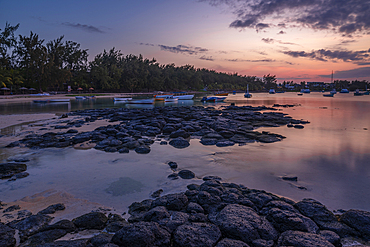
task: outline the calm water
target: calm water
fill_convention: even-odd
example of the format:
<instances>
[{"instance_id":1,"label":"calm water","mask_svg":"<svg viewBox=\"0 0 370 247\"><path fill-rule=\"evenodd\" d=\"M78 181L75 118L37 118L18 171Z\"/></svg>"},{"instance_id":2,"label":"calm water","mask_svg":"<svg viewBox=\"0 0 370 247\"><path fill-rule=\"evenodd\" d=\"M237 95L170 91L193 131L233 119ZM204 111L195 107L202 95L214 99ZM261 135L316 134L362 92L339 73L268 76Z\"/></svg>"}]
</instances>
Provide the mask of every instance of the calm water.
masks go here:
<instances>
[{"instance_id":1,"label":"calm water","mask_svg":"<svg viewBox=\"0 0 370 247\"><path fill-rule=\"evenodd\" d=\"M201 179L189 180L170 180L166 177L172 173L167 164L168 161L176 161L181 169L190 169L200 178L207 175L218 175L228 182L240 183L252 188L261 189L297 200L304 198L313 198L320 201L332 209L347 209L354 208L370 211L370 195L368 191L370 184L370 96L355 97L351 94L338 94L331 98L322 97L322 93L313 93L299 96L295 93L272 94L254 94L252 99L244 99L243 94L232 95L228 96L227 102L216 106L233 104L240 105L249 105L298 104L292 108L280 108L284 112L296 119L304 119L311 122L302 129L295 129L284 126L276 128L263 128L258 130L266 130L287 136L283 141L271 144L255 143L239 146L221 148L201 145L197 139L192 139L190 147L181 150L168 146L159 145L159 139L152 145L150 154L142 155L131 152L127 154L106 153L94 149L78 150L72 148L60 149L47 149L35 151L14 149L0 149L4 157L13 156L26 156L32 158L28 170L31 176L12 182L4 180L0 181L1 201L11 201L49 189L64 190L78 197L120 209L125 208L133 202L148 198L152 191L162 188L166 194L184 190L189 183L201 183ZM122 107L126 105L115 105L112 100L107 98L90 101L73 101L68 104L52 104L38 105L33 103L9 104L5 109L1 105L1 114L11 114L57 112L80 109L106 107ZM298 182L281 181L281 176L293 175L298 177ZM202 104L196 99L185 104ZM2 137L0 143L4 145ZM307 188L303 190L298 187Z\"/></svg>"}]
</instances>

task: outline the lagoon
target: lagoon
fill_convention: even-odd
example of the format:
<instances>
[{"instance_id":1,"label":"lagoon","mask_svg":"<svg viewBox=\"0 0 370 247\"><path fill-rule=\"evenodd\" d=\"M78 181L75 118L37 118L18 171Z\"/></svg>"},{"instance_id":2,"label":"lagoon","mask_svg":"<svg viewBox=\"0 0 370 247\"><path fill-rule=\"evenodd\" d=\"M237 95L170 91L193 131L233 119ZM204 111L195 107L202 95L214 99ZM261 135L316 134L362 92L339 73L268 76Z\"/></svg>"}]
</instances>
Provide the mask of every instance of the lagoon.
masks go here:
<instances>
[{"instance_id":1,"label":"lagoon","mask_svg":"<svg viewBox=\"0 0 370 247\"><path fill-rule=\"evenodd\" d=\"M331 98L323 97L321 93L316 92L299 96L295 93L274 94L254 93L252 98L244 99L243 94L229 95L225 103L208 103L204 105L219 108L233 103L238 106L247 105L257 106L264 105L270 107L276 104L292 104L296 107L277 107L278 111L284 112L295 119L303 119L311 122L302 129L289 128L285 126L270 128L259 128L288 137L280 142L270 143L249 143L243 146L219 147L201 145L198 139L191 139L189 148L177 149L168 145L160 145L159 139L154 143L149 154L138 154L132 151L128 154L108 153L93 149L82 150L72 148L31 150L24 148L0 149L2 162L11 157L29 157L28 170L30 176L14 181L0 180L0 200L9 202L50 190L63 191L78 198L113 208L118 211L125 211L132 202L149 198L151 193L162 188L165 194L186 190L186 185L193 183L202 183L201 178L208 175L220 176L227 182L242 184L250 188L260 189L290 198L296 201L306 198L313 198L321 202L332 210L345 209L359 209L370 211L370 195L368 191L370 184L370 113L370 96L355 97L351 94L338 94ZM69 104L36 104L32 102L0 104L0 117L6 117L10 114L62 113L79 109L98 108L127 107L123 104L114 104L113 98L99 98L95 100L79 101L72 100ZM10 139L20 138L24 132L48 127L42 123L19 124L0 130L5 136L0 139L0 147L7 145ZM166 177L172 172L167 163L175 160L181 169L188 169L194 172L198 178L190 180L171 180ZM182 104L203 105L196 97L193 101L187 101ZM296 176L298 181L283 180L282 176Z\"/></svg>"}]
</instances>

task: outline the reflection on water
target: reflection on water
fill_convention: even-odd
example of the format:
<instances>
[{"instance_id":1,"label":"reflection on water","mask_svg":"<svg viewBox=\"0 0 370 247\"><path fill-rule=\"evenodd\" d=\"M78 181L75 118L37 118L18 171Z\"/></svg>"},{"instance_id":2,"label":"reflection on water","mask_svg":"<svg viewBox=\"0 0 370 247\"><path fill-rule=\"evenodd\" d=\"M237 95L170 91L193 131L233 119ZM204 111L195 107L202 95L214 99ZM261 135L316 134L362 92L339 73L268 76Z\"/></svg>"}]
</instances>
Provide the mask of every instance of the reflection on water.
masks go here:
<instances>
[{"instance_id":1,"label":"reflection on water","mask_svg":"<svg viewBox=\"0 0 370 247\"><path fill-rule=\"evenodd\" d=\"M188 183L201 183L200 178L207 175L217 175L229 182L241 183L251 188L262 189L297 200L304 198L315 198L332 209L342 209L356 208L370 211L370 195L368 191L370 184L370 132L370 96L355 97L351 94L338 94L331 98L323 97L321 93L312 93L308 95L298 96L294 93L288 93L272 95L254 93L252 99L245 99L242 94L230 95L224 104L203 104L207 106L246 105L258 106L263 105L270 107L274 104L294 104L299 106L278 109L296 119L304 119L310 122L304 129L295 129L284 126L276 128L261 128L260 131L265 130L288 137L280 142L268 144L262 143L250 143L244 146L220 147L201 145L198 139L192 139L190 147L183 149L176 149L168 145L159 145L159 139L152 145L150 154L141 155L131 151L129 154L107 153L93 149L85 150L76 150L72 148L36 150L32 155L33 159L28 169L29 177L11 182L0 181L0 192L4 200L13 200L48 189L62 189L79 197L114 207L127 207L131 202L146 199L152 192L162 188L165 194L185 190ZM71 109L114 107L149 107L164 106L164 102L153 105L144 105L114 104L112 99L97 99L93 101L71 102ZM176 161L181 169L191 169L199 179L191 180L170 180L166 177L172 173L166 162ZM298 181L285 181L280 178L287 175L298 176ZM204 105L195 99L188 104Z\"/></svg>"}]
</instances>

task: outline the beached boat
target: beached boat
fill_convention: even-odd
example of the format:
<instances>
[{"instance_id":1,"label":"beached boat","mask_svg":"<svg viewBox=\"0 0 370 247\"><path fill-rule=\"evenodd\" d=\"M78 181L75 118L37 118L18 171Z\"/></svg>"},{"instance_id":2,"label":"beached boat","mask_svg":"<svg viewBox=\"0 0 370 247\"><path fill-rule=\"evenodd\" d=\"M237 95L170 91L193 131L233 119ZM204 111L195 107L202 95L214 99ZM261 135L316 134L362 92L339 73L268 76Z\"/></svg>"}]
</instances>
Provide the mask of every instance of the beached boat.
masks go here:
<instances>
[{"instance_id":1,"label":"beached boat","mask_svg":"<svg viewBox=\"0 0 370 247\"><path fill-rule=\"evenodd\" d=\"M228 96L228 93L226 92L217 92L213 94L216 96Z\"/></svg>"},{"instance_id":2,"label":"beached boat","mask_svg":"<svg viewBox=\"0 0 370 247\"><path fill-rule=\"evenodd\" d=\"M153 104L154 102L154 98L150 98L152 99L136 99L128 100L127 103L130 104Z\"/></svg>"},{"instance_id":3,"label":"beached boat","mask_svg":"<svg viewBox=\"0 0 370 247\"><path fill-rule=\"evenodd\" d=\"M201 100L201 102L222 102L228 97L215 97L211 96L213 97L203 97Z\"/></svg>"},{"instance_id":4,"label":"beached boat","mask_svg":"<svg viewBox=\"0 0 370 247\"><path fill-rule=\"evenodd\" d=\"M358 90L360 89L356 89L355 93L354 91L354 96L362 96L365 95Z\"/></svg>"},{"instance_id":5,"label":"beached boat","mask_svg":"<svg viewBox=\"0 0 370 247\"><path fill-rule=\"evenodd\" d=\"M126 102L130 100L132 100L132 98L122 98L116 97L118 98L114 98L114 101L122 102Z\"/></svg>"},{"instance_id":6,"label":"beached boat","mask_svg":"<svg viewBox=\"0 0 370 247\"><path fill-rule=\"evenodd\" d=\"M323 94L324 97L333 97L335 95L331 93L328 94Z\"/></svg>"},{"instance_id":7,"label":"beached boat","mask_svg":"<svg viewBox=\"0 0 370 247\"><path fill-rule=\"evenodd\" d=\"M253 95L249 93L249 85L247 85L247 90L245 94L244 95L245 98L251 98L252 96Z\"/></svg>"},{"instance_id":8,"label":"beached boat","mask_svg":"<svg viewBox=\"0 0 370 247\"><path fill-rule=\"evenodd\" d=\"M269 94L275 94L275 90L274 89L270 89L269 92Z\"/></svg>"},{"instance_id":9,"label":"beached boat","mask_svg":"<svg viewBox=\"0 0 370 247\"><path fill-rule=\"evenodd\" d=\"M177 103L178 102L178 98L174 98L174 96L167 96L164 101L166 102Z\"/></svg>"}]
</instances>

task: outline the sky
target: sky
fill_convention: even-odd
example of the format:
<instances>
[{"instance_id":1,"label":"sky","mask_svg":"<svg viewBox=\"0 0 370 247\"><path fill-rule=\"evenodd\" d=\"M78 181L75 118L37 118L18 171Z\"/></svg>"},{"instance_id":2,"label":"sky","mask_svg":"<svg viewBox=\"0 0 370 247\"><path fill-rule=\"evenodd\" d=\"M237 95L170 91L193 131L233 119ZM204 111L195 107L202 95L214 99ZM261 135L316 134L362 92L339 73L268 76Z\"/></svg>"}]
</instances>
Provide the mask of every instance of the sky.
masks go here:
<instances>
[{"instance_id":1,"label":"sky","mask_svg":"<svg viewBox=\"0 0 370 247\"><path fill-rule=\"evenodd\" d=\"M159 64L192 65L196 68L205 68L219 72L234 73L241 75L262 77L269 74L276 75L278 82L287 81L301 82L316 81L330 82L333 70L335 80L370 80L370 0L150 0L72 0L11 0L0 0L0 27L3 31L6 21L12 25L20 24L17 35L29 36L31 31L47 42L64 35L64 41L70 40L79 43L83 49L88 49L89 60L93 60L96 55L114 47L125 55L134 54L150 59L155 58Z\"/></svg>"}]
</instances>

